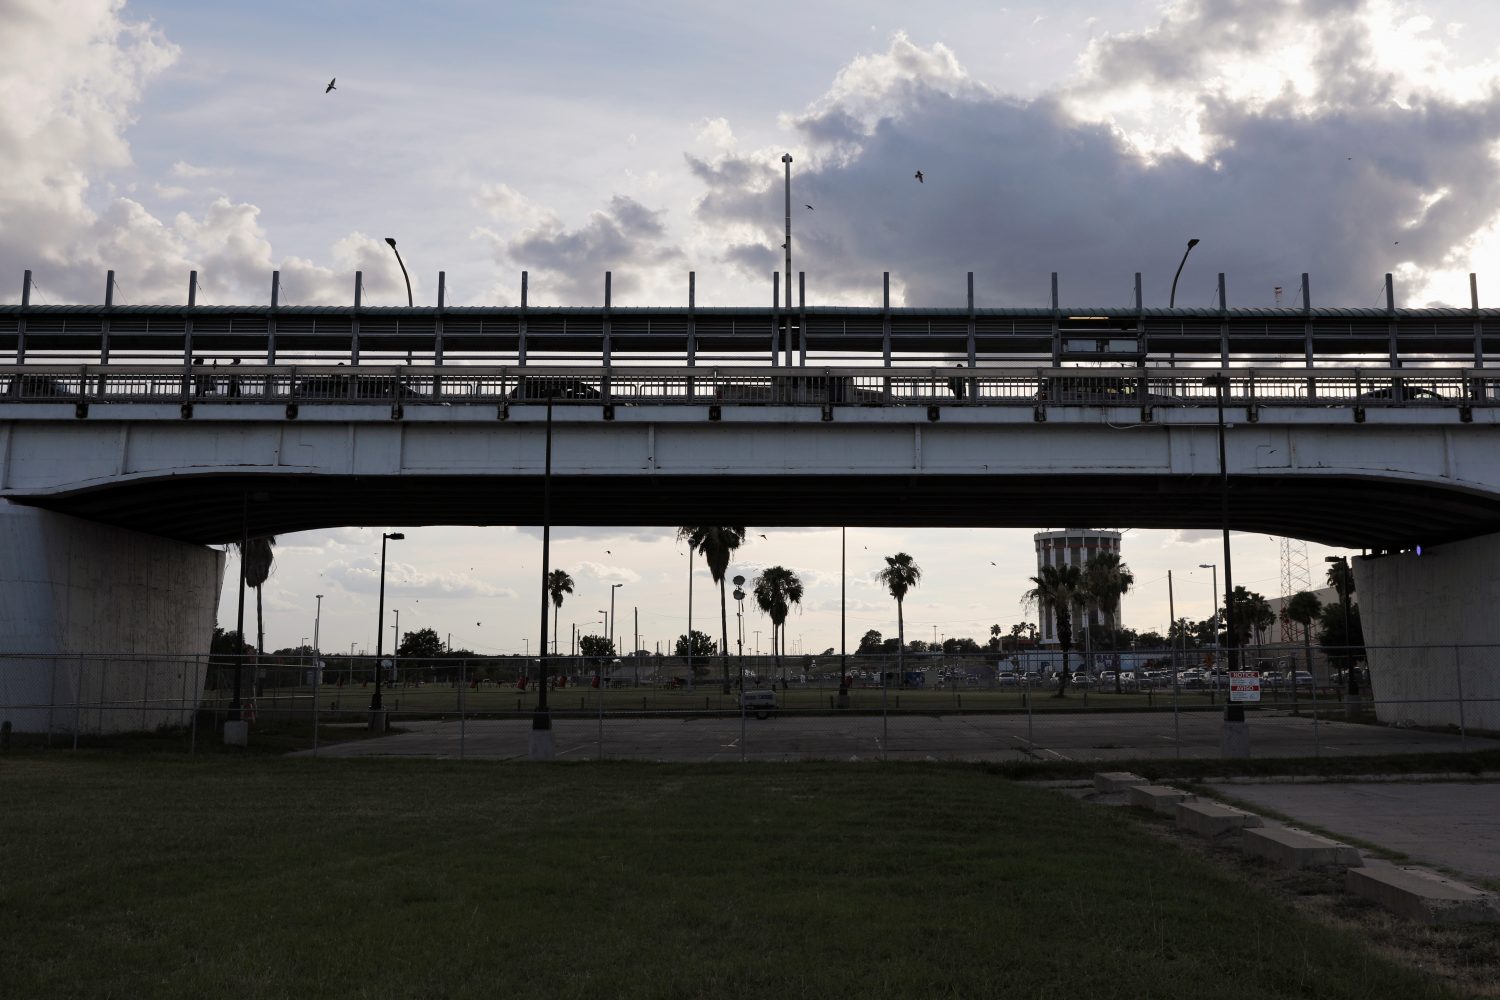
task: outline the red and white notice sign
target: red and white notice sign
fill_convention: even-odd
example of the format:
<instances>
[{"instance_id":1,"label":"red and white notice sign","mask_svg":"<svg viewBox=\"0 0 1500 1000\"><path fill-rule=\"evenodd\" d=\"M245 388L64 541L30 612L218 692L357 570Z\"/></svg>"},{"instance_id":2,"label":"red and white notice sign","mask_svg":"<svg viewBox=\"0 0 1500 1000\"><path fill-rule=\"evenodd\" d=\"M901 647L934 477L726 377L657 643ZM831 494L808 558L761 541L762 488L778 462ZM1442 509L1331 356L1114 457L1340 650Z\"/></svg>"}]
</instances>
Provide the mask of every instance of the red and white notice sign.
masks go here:
<instances>
[{"instance_id":1,"label":"red and white notice sign","mask_svg":"<svg viewBox=\"0 0 1500 1000\"><path fill-rule=\"evenodd\" d=\"M1231 702L1259 702L1261 698L1260 674L1255 671L1232 671L1229 673L1230 691L1229 698Z\"/></svg>"}]
</instances>

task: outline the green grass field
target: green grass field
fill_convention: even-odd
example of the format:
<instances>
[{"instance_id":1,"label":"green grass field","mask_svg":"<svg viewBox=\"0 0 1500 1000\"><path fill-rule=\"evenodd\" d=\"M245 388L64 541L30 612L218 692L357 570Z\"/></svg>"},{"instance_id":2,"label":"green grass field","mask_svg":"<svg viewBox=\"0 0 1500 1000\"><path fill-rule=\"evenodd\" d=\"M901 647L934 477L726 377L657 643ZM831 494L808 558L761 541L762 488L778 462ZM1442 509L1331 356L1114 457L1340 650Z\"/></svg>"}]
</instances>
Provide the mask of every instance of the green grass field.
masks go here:
<instances>
[{"instance_id":1,"label":"green grass field","mask_svg":"<svg viewBox=\"0 0 1500 1000\"><path fill-rule=\"evenodd\" d=\"M1446 995L1419 974L1386 963L1350 934L1315 924L1242 880L1142 830L1122 816L1009 782L983 766L805 764L793 766L517 765L416 761L336 761L26 752L0 759L0 801L7 803L0 849L0 988L7 997L1013 997L1420 998Z\"/></svg>"}]
</instances>

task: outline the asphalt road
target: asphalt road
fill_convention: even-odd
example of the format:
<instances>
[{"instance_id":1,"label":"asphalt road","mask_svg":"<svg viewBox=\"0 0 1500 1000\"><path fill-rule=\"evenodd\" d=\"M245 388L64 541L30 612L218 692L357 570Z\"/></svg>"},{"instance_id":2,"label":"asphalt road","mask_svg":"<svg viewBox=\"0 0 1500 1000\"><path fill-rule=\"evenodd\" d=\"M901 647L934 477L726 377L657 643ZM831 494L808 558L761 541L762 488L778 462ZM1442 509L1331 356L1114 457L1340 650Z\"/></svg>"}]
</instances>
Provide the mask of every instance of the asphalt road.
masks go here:
<instances>
[{"instance_id":1,"label":"asphalt road","mask_svg":"<svg viewBox=\"0 0 1500 1000\"><path fill-rule=\"evenodd\" d=\"M728 717L663 716L641 718L555 719L553 725L558 760L598 758L693 762L749 759L758 761L912 759L988 761L1055 760L1105 761L1131 758L1218 757L1221 723L1218 713L1111 713L1096 712L1084 714L982 715L804 716L781 716L763 720ZM1463 747L1458 736L1379 726L1324 721L1316 725L1308 718L1250 715L1251 755L1265 757L1337 756L1456 751ZM392 720L407 733L322 747L323 756L418 756L511 759L527 757L530 737L529 719L456 721ZM1469 738L1468 749L1500 748L1500 740Z\"/></svg>"}]
</instances>

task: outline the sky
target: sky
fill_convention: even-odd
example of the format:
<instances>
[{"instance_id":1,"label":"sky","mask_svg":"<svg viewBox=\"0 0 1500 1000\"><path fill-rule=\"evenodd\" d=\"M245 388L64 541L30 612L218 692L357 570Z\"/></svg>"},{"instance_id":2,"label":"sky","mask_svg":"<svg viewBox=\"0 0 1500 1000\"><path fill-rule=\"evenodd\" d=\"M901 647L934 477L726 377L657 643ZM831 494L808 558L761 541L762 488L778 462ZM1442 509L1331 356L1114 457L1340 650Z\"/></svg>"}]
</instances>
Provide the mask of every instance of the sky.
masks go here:
<instances>
[{"instance_id":1,"label":"sky","mask_svg":"<svg viewBox=\"0 0 1500 1000\"><path fill-rule=\"evenodd\" d=\"M1140 270L1148 305L1163 305L1187 237L1200 239L1178 287L1179 305L1208 305L1222 270L1232 305L1265 305L1309 271L1314 305L1381 306L1383 274L1393 272L1401 304L1466 304L1471 270L1485 305L1499 298L1500 7L1460 0L1062 0L1039 2L568 2L500 5L478 2L0 0L0 301L18 301L23 268L35 271L34 302L100 302L107 268L115 268L119 303L184 302L189 269L200 271L202 303L265 303L273 267L281 269L286 304L347 304L359 268L371 303L401 301L401 275L381 238L398 237L419 301L433 301L440 268L453 304L514 304L525 269L536 304L597 304L610 269L616 304L683 304L691 269L702 305L767 303L782 241L781 154L792 152L796 203L794 268L807 271L810 303L877 304L885 270L897 305L961 305L969 270L980 307L1044 305L1056 270L1065 304L1124 305ZM268 649L312 638L316 594L322 594L321 646L374 649L380 531L407 532L390 550L386 606L402 610L401 631L427 626L480 653L536 650L540 538L535 528L375 525L284 536L265 595ZM848 635L895 631L894 604L872 580L885 555L906 550L925 572L905 606L909 637L974 636L1026 619L1019 599L1036 567L1030 531L858 529L848 535ZM686 627L687 554L668 528L554 530L553 561L578 581L559 618L593 633L615 582L619 645L628 648L638 608L643 647L665 645ZM1124 625L1164 629L1171 569L1180 614L1202 619L1212 611L1208 563L1222 561L1215 532L1128 531L1121 551L1137 582L1122 604ZM755 525L732 574L785 564L809 585L787 633L807 653L839 646L839 533ZM1234 535L1235 582L1274 597L1279 591L1278 539ZM694 627L716 602L699 560ZM747 612L746 643L769 649L769 623ZM219 620L235 621L231 557ZM1309 546L1315 585L1331 549Z\"/></svg>"}]
</instances>

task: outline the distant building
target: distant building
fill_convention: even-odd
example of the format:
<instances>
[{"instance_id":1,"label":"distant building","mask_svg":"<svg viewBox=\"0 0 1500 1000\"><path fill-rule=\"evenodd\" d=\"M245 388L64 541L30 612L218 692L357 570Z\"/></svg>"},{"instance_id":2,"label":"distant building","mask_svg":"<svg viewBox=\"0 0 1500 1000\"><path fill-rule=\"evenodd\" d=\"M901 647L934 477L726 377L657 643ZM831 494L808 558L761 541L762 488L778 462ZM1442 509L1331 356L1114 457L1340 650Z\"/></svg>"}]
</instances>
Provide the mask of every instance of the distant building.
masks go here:
<instances>
[{"instance_id":1,"label":"distant building","mask_svg":"<svg viewBox=\"0 0 1500 1000\"><path fill-rule=\"evenodd\" d=\"M1119 554L1121 550L1121 532L1103 529L1068 528L1060 530L1044 531L1034 534L1038 571L1044 566L1074 565L1082 569L1089 559L1098 554L1109 553ZM1038 608L1038 640L1044 646L1054 646L1058 644L1055 609L1049 604L1041 604ZM1104 624L1104 619L1097 606L1090 603L1086 613L1089 624ZM1075 645L1081 647L1082 623L1074 618ZM1123 606L1117 613L1117 627L1123 627Z\"/></svg>"}]
</instances>

